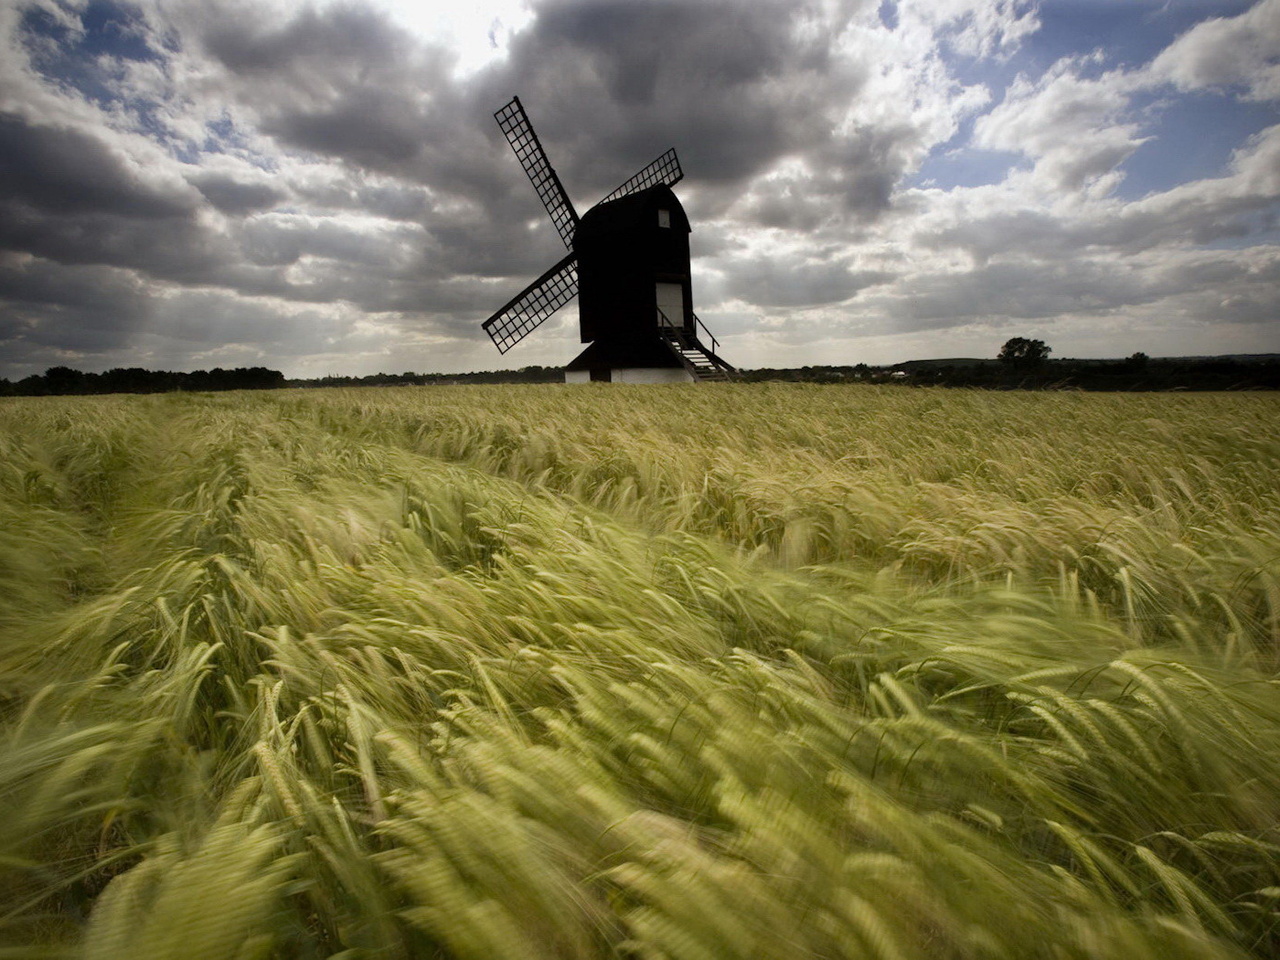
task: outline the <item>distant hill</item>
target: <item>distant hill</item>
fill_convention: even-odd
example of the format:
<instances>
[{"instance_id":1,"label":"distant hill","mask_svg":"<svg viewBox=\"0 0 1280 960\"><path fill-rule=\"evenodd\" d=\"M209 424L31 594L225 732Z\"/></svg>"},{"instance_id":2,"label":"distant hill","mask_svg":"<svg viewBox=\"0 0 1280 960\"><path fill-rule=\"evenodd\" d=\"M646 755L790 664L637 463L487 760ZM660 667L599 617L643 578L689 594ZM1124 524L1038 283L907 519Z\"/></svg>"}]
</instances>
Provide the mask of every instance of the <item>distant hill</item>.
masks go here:
<instances>
[{"instance_id":1,"label":"distant hill","mask_svg":"<svg viewBox=\"0 0 1280 960\"><path fill-rule=\"evenodd\" d=\"M1209 357L1192 356L1153 358L1140 353L1121 359L1094 359L1052 358L1036 363L1009 363L993 359L949 358L909 361L892 366L898 381L918 386L974 387L992 389L1045 389L1103 391L1280 390L1280 354L1250 354Z\"/></svg>"},{"instance_id":2,"label":"distant hill","mask_svg":"<svg viewBox=\"0 0 1280 960\"><path fill-rule=\"evenodd\" d=\"M892 365L894 369L910 372L921 370L931 370L946 367L975 367L999 364L997 360L993 359L960 357L962 358L946 358L915 360L911 360Z\"/></svg>"},{"instance_id":3,"label":"distant hill","mask_svg":"<svg viewBox=\"0 0 1280 960\"><path fill-rule=\"evenodd\" d=\"M1217 361L1230 361L1244 363L1255 363L1280 362L1280 353L1267 353L1265 354L1245 354L1168 357L1151 358L1155 360L1174 362L1195 363Z\"/></svg>"},{"instance_id":4,"label":"distant hill","mask_svg":"<svg viewBox=\"0 0 1280 960\"><path fill-rule=\"evenodd\" d=\"M959 357L911 360L891 365L893 369L910 372L948 368L1000 366L1001 361L991 358ZM1233 355L1154 357L1149 358L1151 362L1181 364L1227 361L1238 363L1269 363L1280 362L1280 353L1261 354L1237 354ZM1051 358L1044 362L1050 365L1062 364L1093 365L1124 364L1131 361L1127 358Z\"/></svg>"}]
</instances>

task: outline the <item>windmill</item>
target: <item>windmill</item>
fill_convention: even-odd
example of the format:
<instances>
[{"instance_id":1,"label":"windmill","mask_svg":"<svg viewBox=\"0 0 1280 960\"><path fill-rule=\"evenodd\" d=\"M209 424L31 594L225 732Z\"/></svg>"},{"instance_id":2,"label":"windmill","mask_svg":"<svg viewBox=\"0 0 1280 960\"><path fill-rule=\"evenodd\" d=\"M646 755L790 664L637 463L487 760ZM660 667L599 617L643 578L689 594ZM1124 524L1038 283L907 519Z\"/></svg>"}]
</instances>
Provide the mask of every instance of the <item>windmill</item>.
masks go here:
<instances>
[{"instance_id":1,"label":"windmill","mask_svg":"<svg viewBox=\"0 0 1280 960\"><path fill-rule=\"evenodd\" d=\"M718 343L692 310L688 219L671 187L684 176L674 150L670 149L605 197L580 219L533 129L517 96L494 114L569 252L482 324L501 354L506 352L577 295L581 341L590 345L566 366L565 382L605 381L654 383L727 379L735 369L717 355Z\"/></svg>"}]
</instances>

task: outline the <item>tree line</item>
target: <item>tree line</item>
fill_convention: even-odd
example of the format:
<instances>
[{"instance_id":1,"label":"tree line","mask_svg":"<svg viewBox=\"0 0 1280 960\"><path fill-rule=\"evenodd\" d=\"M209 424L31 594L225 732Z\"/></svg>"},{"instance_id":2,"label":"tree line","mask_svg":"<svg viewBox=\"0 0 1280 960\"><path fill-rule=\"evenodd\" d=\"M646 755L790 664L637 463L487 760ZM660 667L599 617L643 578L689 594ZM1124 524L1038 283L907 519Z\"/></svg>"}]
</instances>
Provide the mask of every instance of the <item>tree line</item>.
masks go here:
<instances>
[{"instance_id":1,"label":"tree line","mask_svg":"<svg viewBox=\"0 0 1280 960\"><path fill-rule=\"evenodd\" d=\"M1151 358L1140 352L1121 360L1048 359L1050 349L1041 341L1020 341L1016 338L1005 345L997 359L919 360L884 367L864 364L740 370L738 379L743 382L782 381L818 383L872 382L919 386L967 387L991 389L1062 389L1126 391L1280 389L1280 357ZM287 380L281 372L261 367L203 370L186 373L120 367L97 375L59 366L15 382L0 379L0 396L32 396L254 389L524 383L563 383L563 371L560 367L528 366L519 369L452 374L406 372Z\"/></svg>"},{"instance_id":2,"label":"tree line","mask_svg":"<svg viewBox=\"0 0 1280 960\"><path fill-rule=\"evenodd\" d=\"M43 375L33 375L14 382L0 379L0 395L24 396L74 395L121 393L155 393L175 391L219 391L249 389L272 389L286 386L286 381L282 372L261 367L202 370L188 372L154 371L141 368L115 368L102 373L87 373L63 366L49 368Z\"/></svg>"},{"instance_id":3,"label":"tree line","mask_svg":"<svg viewBox=\"0 0 1280 960\"><path fill-rule=\"evenodd\" d=\"M319 378L287 380L281 372L262 367L202 370L190 372L152 371L141 368L117 368L101 373L87 373L63 366L50 368L43 374L29 376L15 382L0 378L0 396L37 396L186 391L198 392L255 389L339 387L563 382L563 369L535 365L518 369L451 374L405 372L398 374L379 373L363 376L328 376Z\"/></svg>"},{"instance_id":4,"label":"tree line","mask_svg":"<svg viewBox=\"0 0 1280 960\"><path fill-rule=\"evenodd\" d=\"M406 372L399 374L379 373L357 377L332 375L320 378L291 380L287 382L287 386L307 388L342 386L393 386L527 383L563 383L564 373L561 367L532 365L515 370L503 370L448 374Z\"/></svg>"}]
</instances>

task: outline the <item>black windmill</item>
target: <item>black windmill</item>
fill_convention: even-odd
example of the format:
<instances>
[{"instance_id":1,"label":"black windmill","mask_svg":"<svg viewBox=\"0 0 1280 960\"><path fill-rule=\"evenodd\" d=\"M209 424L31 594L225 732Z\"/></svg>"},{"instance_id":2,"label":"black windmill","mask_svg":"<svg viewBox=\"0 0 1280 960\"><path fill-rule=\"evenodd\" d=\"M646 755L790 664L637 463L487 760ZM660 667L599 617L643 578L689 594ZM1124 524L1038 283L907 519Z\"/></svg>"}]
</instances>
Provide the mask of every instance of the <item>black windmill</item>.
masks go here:
<instances>
[{"instance_id":1,"label":"black windmill","mask_svg":"<svg viewBox=\"0 0 1280 960\"><path fill-rule=\"evenodd\" d=\"M718 344L692 311L689 238L690 224L671 187L684 176L674 150L669 150L605 197L579 219L517 96L494 114L569 252L482 325L503 354L578 294L581 341L590 345L566 367L566 382L604 381L652 383L727 379L735 369L717 355Z\"/></svg>"}]
</instances>

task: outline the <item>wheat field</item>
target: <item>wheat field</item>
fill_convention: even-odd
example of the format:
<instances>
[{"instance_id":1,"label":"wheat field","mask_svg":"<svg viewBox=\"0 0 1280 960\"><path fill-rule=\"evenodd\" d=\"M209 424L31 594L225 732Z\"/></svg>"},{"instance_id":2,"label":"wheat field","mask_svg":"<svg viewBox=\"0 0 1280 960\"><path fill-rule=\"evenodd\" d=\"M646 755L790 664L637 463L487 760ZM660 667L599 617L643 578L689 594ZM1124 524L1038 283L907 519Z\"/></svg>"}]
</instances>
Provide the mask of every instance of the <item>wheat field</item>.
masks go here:
<instances>
[{"instance_id":1,"label":"wheat field","mask_svg":"<svg viewBox=\"0 0 1280 960\"><path fill-rule=\"evenodd\" d=\"M1092 395L738 384L688 387L564 386L419 388L2 400L0 421L0 958L670 958L956 958L1268 958L1280 951L1280 399L1270 394Z\"/></svg>"}]
</instances>

